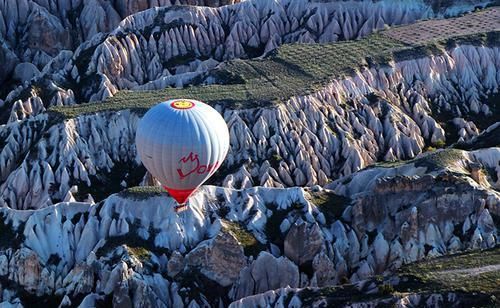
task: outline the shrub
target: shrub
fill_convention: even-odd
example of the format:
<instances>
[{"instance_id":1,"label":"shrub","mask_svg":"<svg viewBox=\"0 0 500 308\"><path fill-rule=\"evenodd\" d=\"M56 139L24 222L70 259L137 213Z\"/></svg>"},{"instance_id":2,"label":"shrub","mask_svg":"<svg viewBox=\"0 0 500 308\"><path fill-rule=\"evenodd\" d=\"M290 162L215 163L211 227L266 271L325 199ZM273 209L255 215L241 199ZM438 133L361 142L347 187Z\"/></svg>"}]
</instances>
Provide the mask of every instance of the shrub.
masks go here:
<instances>
[{"instance_id":1,"label":"shrub","mask_svg":"<svg viewBox=\"0 0 500 308\"><path fill-rule=\"evenodd\" d=\"M395 291L392 285L390 284L383 284L378 287L379 294L380 293L382 295L389 295L394 293Z\"/></svg>"}]
</instances>

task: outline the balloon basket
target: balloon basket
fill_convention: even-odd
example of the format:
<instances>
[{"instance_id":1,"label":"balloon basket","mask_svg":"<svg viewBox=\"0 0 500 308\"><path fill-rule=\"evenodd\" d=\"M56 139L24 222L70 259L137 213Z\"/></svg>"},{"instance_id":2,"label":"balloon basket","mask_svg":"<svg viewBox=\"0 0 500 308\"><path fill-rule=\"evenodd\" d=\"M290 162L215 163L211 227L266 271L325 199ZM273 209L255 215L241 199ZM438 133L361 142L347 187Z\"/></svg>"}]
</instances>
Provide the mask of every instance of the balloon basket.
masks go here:
<instances>
[{"instance_id":1,"label":"balloon basket","mask_svg":"<svg viewBox=\"0 0 500 308\"><path fill-rule=\"evenodd\" d=\"M186 211L188 207L187 204L182 204L184 205L179 205L174 207L174 209L176 213L180 213Z\"/></svg>"}]
</instances>

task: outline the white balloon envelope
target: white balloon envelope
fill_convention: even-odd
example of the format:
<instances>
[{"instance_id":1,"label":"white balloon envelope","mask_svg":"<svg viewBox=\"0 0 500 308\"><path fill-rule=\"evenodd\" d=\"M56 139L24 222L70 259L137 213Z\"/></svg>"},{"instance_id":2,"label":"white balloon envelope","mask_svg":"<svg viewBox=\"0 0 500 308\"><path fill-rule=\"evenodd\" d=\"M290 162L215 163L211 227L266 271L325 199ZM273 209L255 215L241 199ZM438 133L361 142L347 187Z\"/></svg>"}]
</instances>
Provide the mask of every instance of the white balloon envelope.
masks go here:
<instances>
[{"instance_id":1,"label":"white balloon envelope","mask_svg":"<svg viewBox=\"0 0 500 308\"><path fill-rule=\"evenodd\" d=\"M185 204L188 199L206 180L212 176L221 165L227 154L229 147L229 134L227 125L222 116L214 109L208 105L199 101L188 99L175 99L160 103L149 110L139 122L136 134L136 145L139 156L146 169L156 178L176 201L181 205Z\"/></svg>"}]
</instances>

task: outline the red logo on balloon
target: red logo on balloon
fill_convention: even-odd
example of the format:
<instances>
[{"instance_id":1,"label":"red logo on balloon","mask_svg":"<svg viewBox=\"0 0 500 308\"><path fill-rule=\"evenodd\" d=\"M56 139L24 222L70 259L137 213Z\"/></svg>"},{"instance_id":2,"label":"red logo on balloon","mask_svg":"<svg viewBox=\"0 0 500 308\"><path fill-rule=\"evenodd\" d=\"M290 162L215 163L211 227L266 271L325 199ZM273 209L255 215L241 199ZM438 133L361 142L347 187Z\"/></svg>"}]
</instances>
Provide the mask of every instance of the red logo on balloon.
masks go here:
<instances>
[{"instance_id":1,"label":"red logo on balloon","mask_svg":"<svg viewBox=\"0 0 500 308\"><path fill-rule=\"evenodd\" d=\"M183 180L190 175L195 173L198 174L204 174L208 173L217 168L219 162L215 162L214 164L210 165L202 165L200 164L198 154L191 152L189 154L183 157L179 160L180 165L181 163L181 168L178 168L177 170L180 180ZM191 163L195 162L194 166L195 167L190 170L185 172L182 167L184 165L191 162Z\"/></svg>"}]
</instances>

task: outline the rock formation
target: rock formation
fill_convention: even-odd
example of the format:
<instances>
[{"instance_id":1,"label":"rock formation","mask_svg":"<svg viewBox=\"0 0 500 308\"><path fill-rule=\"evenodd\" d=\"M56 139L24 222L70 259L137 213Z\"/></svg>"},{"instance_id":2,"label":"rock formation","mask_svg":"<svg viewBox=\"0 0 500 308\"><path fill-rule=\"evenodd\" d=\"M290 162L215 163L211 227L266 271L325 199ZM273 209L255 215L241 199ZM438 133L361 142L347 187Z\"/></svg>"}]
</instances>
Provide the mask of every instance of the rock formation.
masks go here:
<instances>
[{"instance_id":1,"label":"rock formation","mask_svg":"<svg viewBox=\"0 0 500 308\"><path fill-rule=\"evenodd\" d=\"M228 187L240 188L260 185L274 187L325 185L328 181L341 175L348 175L379 160L388 161L413 158L429 145L442 144L446 141L444 127L433 117L432 106L456 112L458 117L467 117L478 112L491 117L490 105L476 98L498 90L499 81L496 75L471 68L482 63L497 63L500 56L497 48L465 46L454 49L445 55L396 63L393 68L368 69L342 80L335 80L319 92L304 96L293 97L277 108L222 110L230 129L231 149L224 166L229 170L235 170L218 183ZM123 111L80 116L49 127L47 115L43 114L18 125L14 122L0 129L0 135L5 145L0 154L0 163L3 181L0 185L1 202L12 208L39 208L65 198L73 185L83 192L98 182L95 176L101 171L110 174L117 163L129 162L129 174L123 180L130 186L139 184L138 175L130 174L138 163L133 142L136 124L139 117L135 112ZM471 131L458 140L471 140L478 132ZM16 165L30 147L29 158ZM463 118L456 128L462 130ZM84 201L87 193L76 200ZM346 100L353 106L346 108ZM427 74L429 69L436 78Z\"/></svg>"},{"instance_id":2,"label":"rock formation","mask_svg":"<svg viewBox=\"0 0 500 308\"><path fill-rule=\"evenodd\" d=\"M207 186L194 196L187 211L179 216L173 210L172 199L156 190L144 193L124 192L112 196L97 204L66 202L35 211L18 211L7 208L0 209L3 224L8 232L2 234L2 244L6 235L18 239L18 244L0 247L1 277L31 293L42 297L54 293L64 295L73 302L78 294L93 294L99 298L111 297L115 304L131 301L136 305L149 301L161 306L171 306L179 300L186 305L193 301L199 305L224 303L272 290L287 287L315 287L347 281L355 282L367 279L373 274L391 271L405 264L430 256L435 257L454 251L493 247L499 243L497 227L491 217L500 215L500 194L490 186L496 181L489 174L487 182L476 183L467 167L475 162L487 169L498 168L500 153L497 148L471 152L452 150L438 151L396 167L373 167L331 183L333 191L323 190L315 193L301 188L254 188L239 190ZM262 250L256 257L244 255L238 237L221 231L221 218L240 223L261 245ZM326 193L328 199L336 200L334 193L351 197L336 205L341 209L323 206L315 196ZM210 293L200 289L193 272L221 287ZM280 237L285 239L283 253L271 248ZM288 229L279 227L285 219L291 223ZM227 213L219 214L226 204L232 204ZM195 298L189 289L202 293ZM310 271L302 265L311 263ZM305 242L293 239L305 237ZM275 238L270 232L279 232Z\"/></svg>"},{"instance_id":3,"label":"rock formation","mask_svg":"<svg viewBox=\"0 0 500 308\"><path fill-rule=\"evenodd\" d=\"M433 290L414 273L399 272L409 266L448 260L449 254L460 253L459 258L480 251L493 263L499 246L500 164L498 105L500 49L494 33L463 37L429 51L425 45L417 57L394 57L382 65L363 65L341 75L329 78L308 92L290 95L273 104L251 101L241 105L219 101L211 102L226 120L230 133L230 151L219 172L191 198L187 210L176 214L173 200L142 166L134 144L136 127L145 106L105 107L132 91L218 84L216 76L238 61L265 60L278 52L274 48L287 43L327 43L357 39L385 27L411 23L421 19L455 16L490 1L330 1L250 0L224 7L238 1L6 0L0 3L0 210L0 306L119 307L295 307L328 306L362 307L395 305L399 307L496 305L490 293L465 288ZM499 270L496 263L475 270L470 277ZM455 268L435 275L452 275L456 281L468 281ZM85 113L70 112L75 106L87 108ZM101 101L93 105L77 105L90 101Z\"/></svg>"},{"instance_id":4,"label":"rock formation","mask_svg":"<svg viewBox=\"0 0 500 308\"><path fill-rule=\"evenodd\" d=\"M25 105L36 97L44 107L103 100L123 89L148 90L185 85L223 60L260 56L283 43L331 42L363 37L388 25L408 24L418 19L455 15L479 5L485 5L490 1L470 1L461 5L438 8L424 1L393 3L389 0L380 2L362 1L324 3L303 1L273 1L253 0L216 9L204 7L155 7L170 4L170 0L162 1L117 2L77 1L51 12L53 6L24 1L18 2L7 1L4 19L13 21L9 25L0 29L0 37L6 37L11 47L4 45L2 54L7 63L4 72L0 74L1 83L20 62L33 62L41 71L29 85L20 85L6 96L4 109L9 110L14 106ZM57 57L61 62L60 50L67 54L62 64L55 67L51 64ZM44 93L33 93L27 97L22 94L30 88L42 88ZM29 31L29 24L37 24L36 31ZM23 50L23 55L16 55L16 46ZM28 33L20 38L16 33ZM210 4L227 4L223 1Z\"/></svg>"}]
</instances>

